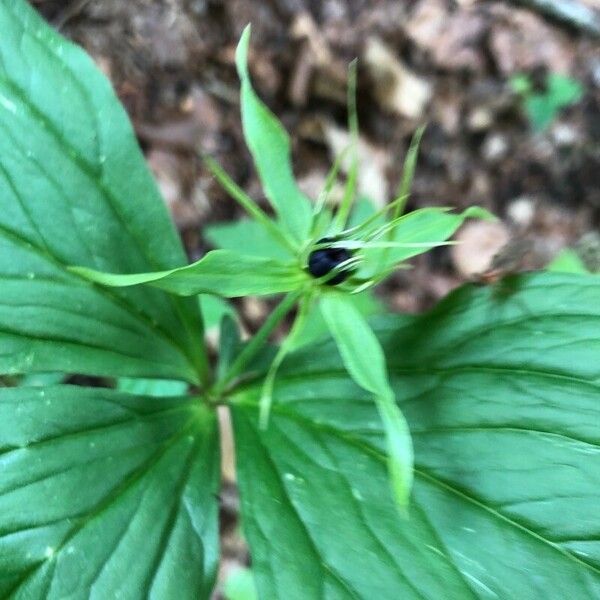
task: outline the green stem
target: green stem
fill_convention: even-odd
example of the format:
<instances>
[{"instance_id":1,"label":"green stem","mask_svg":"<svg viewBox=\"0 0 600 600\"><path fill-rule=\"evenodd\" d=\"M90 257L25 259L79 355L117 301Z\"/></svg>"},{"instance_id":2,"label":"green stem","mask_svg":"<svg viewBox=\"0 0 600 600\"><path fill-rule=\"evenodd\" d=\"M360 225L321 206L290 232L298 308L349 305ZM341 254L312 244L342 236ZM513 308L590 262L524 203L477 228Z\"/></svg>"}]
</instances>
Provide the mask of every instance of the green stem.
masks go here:
<instances>
[{"instance_id":1,"label":"green stem","mask_svg":"<svg viewBox=\"0 0 600 600\"><path fill-rule=\"evenodd\" d=\"M292 348L298 336L303 329L313 300L314 292L310 292L300 300L298 312L291 329L288 335L281 345L273 361L265 378L263 385L259 407L259 427L263 430L267 428L272 402L272 398L275 378L281 364Z\"/></svg>"},{"instance_id":2,"label":"green stem","mask_svg":"<svg viewBox=\"0 0 600 600\"><path fill-rule=\"evenodd\" d=\"M343 162L352 146L346 146L336 158L327 176L324 187L318 197L314 207L313 214L309 243L317 239L317 229L319 222L319 218L322 214L327 202L332 189L336 181Z\"/></svg>"},{"instance_id":3,"label":"green stem","mask_svg":"<svg viewBox=\"0 0 600 600\"><path fill-rule=\"evenodd\" d=\"M289 238L269 217L229 176L220 166L216 161L206 155L203 159L205 164L221 185L240 206L252 217L263 226L272 238L276 240L289 250L292 254L296 254L297 248L293 239Z\"/></svg>"},{"instance_id":4,"label":"green stem","mask_svg":"<svg viewBox=\"0 0 600 600\"><path fill-rule=\"evenodd\" d=\"M269 336L293 307L302 294L304 290L296 290L286 295L269 316L258 331L247 344L231 365L222 379L216 385L214 389L214 395L219 396L231 381L240 375L253 358L262 350Z\"/></svg>"},{"instance_id":5,"label":"green stem","mask_svg":"<svg viewBox=\"0 0 600 600\"><path fill-rule=\"evenodd\" d=\"M412 139L405 159L401 181L396 196L401 200L396 203L391 218L390 223L396 223L400 218L405 210L406 204L411 192L412 183L417 161L420 142L426 127L423 125L417 129ZM381 270L385 264L389 253L389 249L384 249L380 258L378 270ZM396 227L392 227L387 231L386 238L387 241L393 241Z\"/></svg>"},{"instance_id":6,"label":"green stem","mask_svg":"<svg viewBox=\"0 0 600 600\"><path fill-rule=\"evenodd\" d=\"M395 197L404 199L396 204L391 220L395 220L403 214L406 204L411 192L412 183L414 176L420 143L425 129L425 124L417 129L410 143L405 162L400 183Z\"/></svg>"}]
</instances>

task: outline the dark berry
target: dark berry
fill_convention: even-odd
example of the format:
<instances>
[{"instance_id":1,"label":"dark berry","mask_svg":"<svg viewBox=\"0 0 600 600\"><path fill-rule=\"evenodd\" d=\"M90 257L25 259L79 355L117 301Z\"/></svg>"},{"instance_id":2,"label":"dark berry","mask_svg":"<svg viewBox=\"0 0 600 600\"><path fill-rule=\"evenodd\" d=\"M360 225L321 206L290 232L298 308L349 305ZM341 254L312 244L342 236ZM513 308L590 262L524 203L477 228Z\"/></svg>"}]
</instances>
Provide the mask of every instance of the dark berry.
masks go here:
<instances>
[{"instance_id":1,"label":"dark berry","mask_svg":"<svg viewBox=\"0 0 600 600\"><path fill-rule=\"evenodd\" d=\"M332 271L335 267L351 258L352 254L347 249L341 248L324 248L315 250L310 253L308 260L308 270L313 277L318 278L325 276ZM352 269L344 269L339 272L333 277L326 281L327 285L336 285L344 281L351 273ZM334 241L332 238L322 238L316 244L322 244Z\"/></svg>"}]
</instances>

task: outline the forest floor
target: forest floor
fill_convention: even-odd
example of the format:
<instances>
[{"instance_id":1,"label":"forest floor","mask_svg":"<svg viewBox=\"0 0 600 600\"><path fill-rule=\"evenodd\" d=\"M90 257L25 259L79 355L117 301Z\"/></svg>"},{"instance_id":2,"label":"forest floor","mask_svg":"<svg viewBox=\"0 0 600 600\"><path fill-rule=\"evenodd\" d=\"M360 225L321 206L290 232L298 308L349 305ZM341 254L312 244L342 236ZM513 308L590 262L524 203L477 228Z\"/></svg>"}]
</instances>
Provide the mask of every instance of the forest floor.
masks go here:
<instances>
[{"instance_id":1,"label":"forest floor","mask_svg":"<svg viewBox=\"0 0 600 600\"><path fill-rule=\"evenodd\" d=\"M492 256L501 248L512 249L508 268L540 268L563 247L577 245L584 235L600 230L600 40L506 2L467 0L127 0L33 0L44 16L67 36L82 45L111 79L133 122L141 144L193 260L209 248L201 233L206 224L237 218L241 213L202 166L197 152L210 153L256 200L265 201L242 136L233 50L245 24L253 23L250 68L256 89L292 134L294 170L305 193L314 198L322 187L333 158L347 142L345 85L349 61L358 58L358 106L361 135L361 192L379 206L393 197L411 136L420 124L427 123L408 209L435 205L462 208L475 204L486 207L502 219L496 225L473 224L460 231L461 250L442 248L417 258L411 271L400 271L379 293L391 309L406 312L423 311L463 281L488 267ZM536 95L547 94L548 75L563 74L580 83L582 94L578 101L555 112L545 129L536 132L511 82L516 74L525 74ZM224 518L224 570L246 560L244 546L231 533L235 519ZM253 301L244 305L250 322L265 314L265 307ZM224 515L237 513L224 497Z\"/></svg>"}]
</instances>

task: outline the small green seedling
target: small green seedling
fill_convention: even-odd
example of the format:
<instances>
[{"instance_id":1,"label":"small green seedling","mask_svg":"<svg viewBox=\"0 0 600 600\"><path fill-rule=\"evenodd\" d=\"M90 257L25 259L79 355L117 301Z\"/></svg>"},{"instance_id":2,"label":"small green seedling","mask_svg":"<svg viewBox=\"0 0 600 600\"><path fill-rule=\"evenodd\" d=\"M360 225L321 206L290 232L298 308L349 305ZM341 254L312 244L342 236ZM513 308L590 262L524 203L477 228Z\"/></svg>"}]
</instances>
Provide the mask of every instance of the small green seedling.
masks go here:
<instances>
[{"instance_id":1,"label":"small green seedling","mask_svg":"<svg viewBox=\"0 0 600 600\"><path fill-rule=\"evenodd\" d=\"M570 77L556 73L551 73L546 76L543 90L536 90L531 78L525 74L517 74L511 78L510 84L514 92L521 96L527 117L534 131L543 131L554 121L561 109L573 105L580 101L584 93L582 85L576 80Z\"/></svg>"},{"instance_id":2,"label":"small green seedling","mask_svg":"<svg viewBox=\"0 0 600 600\"><path fill-rule=\"evenodd\" d=\"M536 273L510 277L511 294L501 299L484 286L462 286L425 315L390 314L375 298L372 291L412 257L447 243L466 218L490 218L482 209L425 208L404 214L418 154L419 130L406 154L399 195L381 210L368 212L355 198L358 171L354 65L350 69L349 122L352 144L334 164L320 197L309 200L294 181L288 134L253 90L247 64L250 28L243 33L236 53L244 134L271 209L265 212L208 156L204 163L247 214L246 220L209 229L206 236L218 247L190 265L135 140L129 121L105 78L82 51L51 30L24 0L0 1L0 377L0 516L0 598L52 599L101 598L204 600L212 596L219 559L220 436L224 413L231 417L244 537L248 542L257 597L265 600L487 598L582 598L600 596L599 436L600 350L600 279L590 274ZM274 307L255 334L244 341L230 299L245 296L271 297ZM341 205L332 208L329 197L343 159L349 155L351 164ZM272 337L285 321L292 325L278 345Z\"/></svg>"}]
</instances>

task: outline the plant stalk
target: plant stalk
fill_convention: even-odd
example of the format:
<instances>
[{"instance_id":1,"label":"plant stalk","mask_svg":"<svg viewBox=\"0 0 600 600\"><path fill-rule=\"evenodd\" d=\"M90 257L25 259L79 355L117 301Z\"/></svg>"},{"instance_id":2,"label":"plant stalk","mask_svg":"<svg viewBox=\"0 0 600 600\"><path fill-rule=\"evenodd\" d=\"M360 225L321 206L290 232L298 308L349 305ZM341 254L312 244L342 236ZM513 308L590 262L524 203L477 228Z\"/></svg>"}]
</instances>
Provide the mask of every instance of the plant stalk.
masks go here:
<instances>
[{"instance_id":1,"label":"plant stalk","mask_svg":"<svg viewBox=\"0 0 600 600\"><path fill-rule=\"evenodd\" d=\"M214 391L215 396L220 396L229 383L241 374L245 368L250 362L263 348L269 336L293 307L303 293L303 290L296 290L287 294L268 317L260 328L239 354L233 362L222 379L215 384Z\"/></svg>"}]
</instances>

